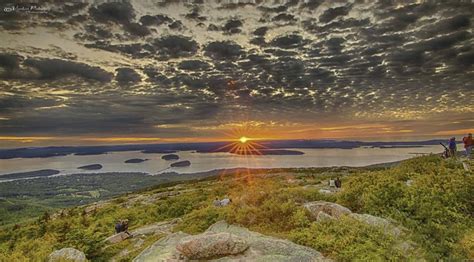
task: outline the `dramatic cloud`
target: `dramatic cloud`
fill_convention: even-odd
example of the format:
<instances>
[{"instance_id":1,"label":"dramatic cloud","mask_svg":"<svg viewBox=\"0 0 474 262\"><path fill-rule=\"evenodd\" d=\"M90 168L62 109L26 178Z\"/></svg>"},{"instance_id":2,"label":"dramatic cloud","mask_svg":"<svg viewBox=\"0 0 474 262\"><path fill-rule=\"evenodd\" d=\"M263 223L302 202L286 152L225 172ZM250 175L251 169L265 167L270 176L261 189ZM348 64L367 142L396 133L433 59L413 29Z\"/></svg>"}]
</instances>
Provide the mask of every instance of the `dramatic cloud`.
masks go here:
<instances>
[{"instance_id":1,"label":"dramatic cloud","mask_svg":"<svg viewBox=\"0 0 474 262\"><path fill-rule=\"evenodd\" d=\"M17 55L13 54L0 54L0 66L5 68L6 70L10 70L18 68L21 57Z\"/></svg>"},{"instance_id":2,"label":"dramatic cloud","mask_svg":"<svg viewBox=\"0 0 474 262\"><path fill-rule=\"evenodd\" d=\"M126 24L130 23L133 18L135 17L135 13L133 8L131 4L127 2L111 2L105 3L100 5L96 7L91 7L89 11L92 18L99 22L113 22L121 24Z\"/></svg>"},{"instance_id":3,"label":"dramatic cloud","mask_svg":"<svg viewBox=\"0 0 474 262\"><path fill-rule=\"evenodd\" d=\"M149 15L145 15L140 18L140 23L141 23L146 26L159 26L165 23L169 23L173 22L173 19L165 15L153 15L155 16Z\"/></svg>"},{"instance_id":4,"label":"dramatic cloud","mask_svg":"<svg viewBox=\"0 0 474 262\"><path fill-rule=\"evenodd\" d=\"M272 21L278 22L289 23L296 22L297 20L294 15L283 13L282 13L272 18Z\"/></svg>"},{"instance_id":5,"label":"dramatic cloud","mask_svg":"<svg viewBox=\"0 0 474 262\"><path fill-rule=\"evenodd\" d=\"M348 14L350 10L350 7L344 6L340 7L327 9L319 18L319 21L323 23L327 23L340 16L344 16Z\"/></svg>"},{"instance_id":6,"label":"dramatic cloud","mask_svg":"<svg viewBox=\"0 0 474 262\"><path fill-rule=\"evenodd\" d=\"M86 79L96 80L105 82L106 81L110 81L111 77L110 73L98 67L93 67L86 64L79 63L57 59L32 59L30 58L25 61L25 65L33 67L39 71L41 79L51 79L72 74L80 76Z\"/></svg>"},{"instance_id":7,"label":"dramatic cloud","mask_svg":"<svg viewBox=\"0 0 474 262\"><path fill-rule=\"evenodd\" d=\"M259 36L263 36L267 33L268 29L268 27L260 27L256 29L253 33L255 35Z\"/></svg>"},{"instance_id":8,"label":"dramatic cloud","mask_svg":"<svg viewBox=\"0 0 474 262\"><path fill-rule=\"evenodd\" d=\"M272 40L272 45L282 48L295 48L305 44L305 42L301 36L296 34L290 34L292 35L280 36Z\"/></svg>"},{"instance_id":9,"label":"dramatic cloud","mask_svg":"<svg viewBox=\"0 0 474 262\"><path fill-rule=\"evenodd\" d=\"M377 127L366 136L432 136L466 130L472 126L474 90L473 4L468 1L449 2L417 1L332 1L326 0L246 1L190 1L172 0L152 2L134 1L85 1L63 4L53 1L37 4L44 11L28 13L18 10L0 12L0 113L0 134L7 136L26 135L112 135L133 134L137 136L184 137L219 136L221 130L213 131L230 122L256 121L265 126L281 126L277 132L296 138L319 137L318 125L331 137L343 137L348 134L335 127L365 125ZM4 4L1 10L11 10L12 5Z\"/></svg>"},{"instance_id":10,"label":"dramatic cloud","mask_svg":"<svg viewBox=\"0 0 474 262\"><path fill-rule=\"evenodd\" d=\"M233 34L240 33L241 31L240 27L244 26L243 25L242 21L241 21L237 19L231 19L227 21L223 27L224 32L228 34Z\"/></svg>"},{"instance_id":11,"label":"dramatic cloud","mask_svg":"<svg viewBox=\"0 0 474 262\"><path fill-rule=\"evenodd\" d=\"M185 70L191 70L195 71L200 70L205 70L209 68L211 66L207 63L199 60L184 60L186 61L182 61L179 65L179 68Z\"/></svg>"},{"instance_id":12,"label":"dramatic cloud","mask_svg":"<svg viewBox=\"0 0 474 262\"><path fill-rule=\"evenodd\" d=\"M175 35L171 35L169 36L165 36L161 38L155 40L154 43L155 51L165 56L174 57L180 57L193 55L197 52L198 46L197 42L188 37L186 37Z\"/></svg>"},{"instance_id":13,"label":"dramatic cloud","mask_svg":"<svg viewBox=\"0 0 474 262\"><path fill-rule=\"evenodd\" d=\"M98 67L91 66L86 64L58 59L39 59L29 58L23 61L23 68L20 68L19 62L22 58L18 55L4 54L0 54L0 67L4 67L4 73L0 75L2 77L6 79L12 78L35 79L47 80L48 79L54 79L71 75L79 76L87 80L95 80L103 82L110 81L112 74Z\"/></svg>"},{"instance_id":14,"label":"dramatic cloud","mask_svg":"<svg viewBox=\"0 0 474 262\"><path fill-rule=\"evenodd\" d=\"M211 57L215 59L228 59L235 58L242 54L242 50L241 46L233 42L229 41L221 41L217 42L212 42L207 45L204 49L206 55Z\"/></svg>"},{"instance_id":15,"label":"dramatic cloud","mask_svg":"<svg viewBox=\"0 0 474 262\"><path fill-rule=\"evenodd\" d=\"M135 83L140 81L141 79L140 75L134 70L130 68L119 68L115 71L117 71L116 77L116 81L120 83L121 84Z\"/></svg>"}]
</instances>

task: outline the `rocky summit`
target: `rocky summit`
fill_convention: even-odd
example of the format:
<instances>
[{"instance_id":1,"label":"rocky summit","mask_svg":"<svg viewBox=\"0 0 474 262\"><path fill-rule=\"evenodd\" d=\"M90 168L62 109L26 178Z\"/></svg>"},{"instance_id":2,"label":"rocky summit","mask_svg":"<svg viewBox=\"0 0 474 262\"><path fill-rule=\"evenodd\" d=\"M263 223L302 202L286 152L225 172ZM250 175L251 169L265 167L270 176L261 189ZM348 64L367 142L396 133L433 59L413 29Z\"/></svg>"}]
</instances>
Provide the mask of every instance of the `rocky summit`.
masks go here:
<instances>
[{"instance_id":1,"label":"rocky summit","mask_svg":"<svg viewBox=\"0 0 474 262\"><path fill-rule=\"evenodd\" d=\"M298 245L290 241L264 235L239 226L230 225L223 221L221 221L212 225L203 233L196 235L191 235L180 232L172 234L163 239L159 240L136 257L133 261L137 262L154 261L186 261L196 259L214 261L306 261L332 261L314 249Z\"/></svg>"}]
</instances>

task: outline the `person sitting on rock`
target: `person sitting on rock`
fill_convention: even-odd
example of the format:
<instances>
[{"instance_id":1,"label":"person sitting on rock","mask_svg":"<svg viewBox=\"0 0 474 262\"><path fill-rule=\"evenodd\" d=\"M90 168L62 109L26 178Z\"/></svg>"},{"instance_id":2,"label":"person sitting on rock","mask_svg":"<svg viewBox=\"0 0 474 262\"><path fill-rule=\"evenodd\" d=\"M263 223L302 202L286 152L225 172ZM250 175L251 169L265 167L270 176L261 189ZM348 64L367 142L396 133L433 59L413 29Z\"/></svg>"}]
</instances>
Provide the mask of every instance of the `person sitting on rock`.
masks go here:
<instances>
[{"instance_id":1,"label":"person sitting on rock","mask_svg":"<svg viewBox=\"0 0 474 262\"><path fill-rule=\"evenodd\" d=\"M120 220L116 223L115 227L115 231L117 234L121 232L123 232L123 225L121 220Z\"/></svg>"},{"instance_id":2,"label":"person sitting on rock","mask_svg":"<svg viewBox=\"0 0 474 262\"><path fill-rule=\"evenodd\" d=\"M131 235L128 231L128 219L124 219L126 220L120 220L115 226L115 230L117 234L123 232L131 236Z\"/></svg>"},{"instance_id":3,"label":"person sitting on rock","mask_svg":"<svg viewBox=\"0 0 474 262\"><path fill-rule=\"evenodd\" d=\"M128 219L125 219L123 222L123 232L124 232L130 235L130 233L128 231L128 226L129 222Z\"/></svg>"}]
</instances>

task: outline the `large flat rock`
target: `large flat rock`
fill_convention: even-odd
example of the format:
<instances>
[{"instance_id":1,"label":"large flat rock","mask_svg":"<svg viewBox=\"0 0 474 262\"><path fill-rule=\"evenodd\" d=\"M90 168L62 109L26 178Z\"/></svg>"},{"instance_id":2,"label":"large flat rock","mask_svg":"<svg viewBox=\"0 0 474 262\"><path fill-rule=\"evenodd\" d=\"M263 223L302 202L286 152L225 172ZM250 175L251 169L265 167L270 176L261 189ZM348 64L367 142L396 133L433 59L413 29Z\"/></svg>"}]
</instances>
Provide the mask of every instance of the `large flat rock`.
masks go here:
<instances>
[{"instance_id":1,"label":"large flat rock","mask_svg":"<svg viewBox=\"0 0 474 262\"><path fill-rule=\"evenodd\" d=\"M217 251L212 258L206 258L207 261L270 261L275 262L282 261L297 261L301 262L310 261L331 261L315 250L311 248L298 245L290 241L264 235L239 226L229 225L226 222L222 221L213 225L205 232L201 234L193 236L180 232L172 234L156 242L151 246L145 250L133 260L137 262L148 261L186 261L191 259L177 249L176 247L182 245L192 239L197 239L201 240L206 239L211 243L213 238L221 245L225 252ZM240 243L238 248L233 249L232 246L237 241ZM226 238L216 237L217 236L226 236ZM226 241L223 239L231 239L231 241ZM229 252L229 245L231 246L231 252ZM211 247L218 248L218 245ZM194 247L199 249L199 245ZM249 247L244 249L245 245ZM246 242L244 244L240 241Z\"/></svg>"},{"instance_id":2,"label":"large flat rock","mask_svg":"<svg viewBox=\"0 0 474 262\"><path fill-rule=\"evenodd\" d=\"M115 244L121 242L126 239L130 238L132 236L124 232L120 232L120 233L115 234L105 239L105 242L112 244Z\"/></svg>"},{"instance_id":3,"label":"large flat rock","mask_svg":"<svg viewBox=\"0 0 474 262\"><path fill-rule=\"evenodd\" d=\"M244 252L249 246L243 238L226 232L200 234L196 236L189 236L181 239L176 247L177 250L186 257L192 259L207 259L232 255L237 255Z\"/></svg>"}]
</instances>

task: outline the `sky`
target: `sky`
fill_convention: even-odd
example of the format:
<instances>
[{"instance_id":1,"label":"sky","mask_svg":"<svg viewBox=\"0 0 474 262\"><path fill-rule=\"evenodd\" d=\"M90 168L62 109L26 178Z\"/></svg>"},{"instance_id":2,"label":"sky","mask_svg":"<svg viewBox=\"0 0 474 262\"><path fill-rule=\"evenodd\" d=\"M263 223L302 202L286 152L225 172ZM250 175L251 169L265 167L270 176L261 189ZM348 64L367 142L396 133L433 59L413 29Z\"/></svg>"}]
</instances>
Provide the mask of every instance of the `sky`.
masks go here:
<instances>
[{"instance_id":1,"label":"sky","mask_svg":"<svg viewBox=\"0 0 474 262\"><path fill-rule=\"evenodd\" d=\"M470 1L362 1L312 0L298 1L216 0L202 1L143 1L41 1L36 4L2 4L0 13L0 147L26 146L218 141L243 136L260 139L418 140L463 135L474 130L474 50L473 25L474 3Z\"/></svg>"}]
</instances>

